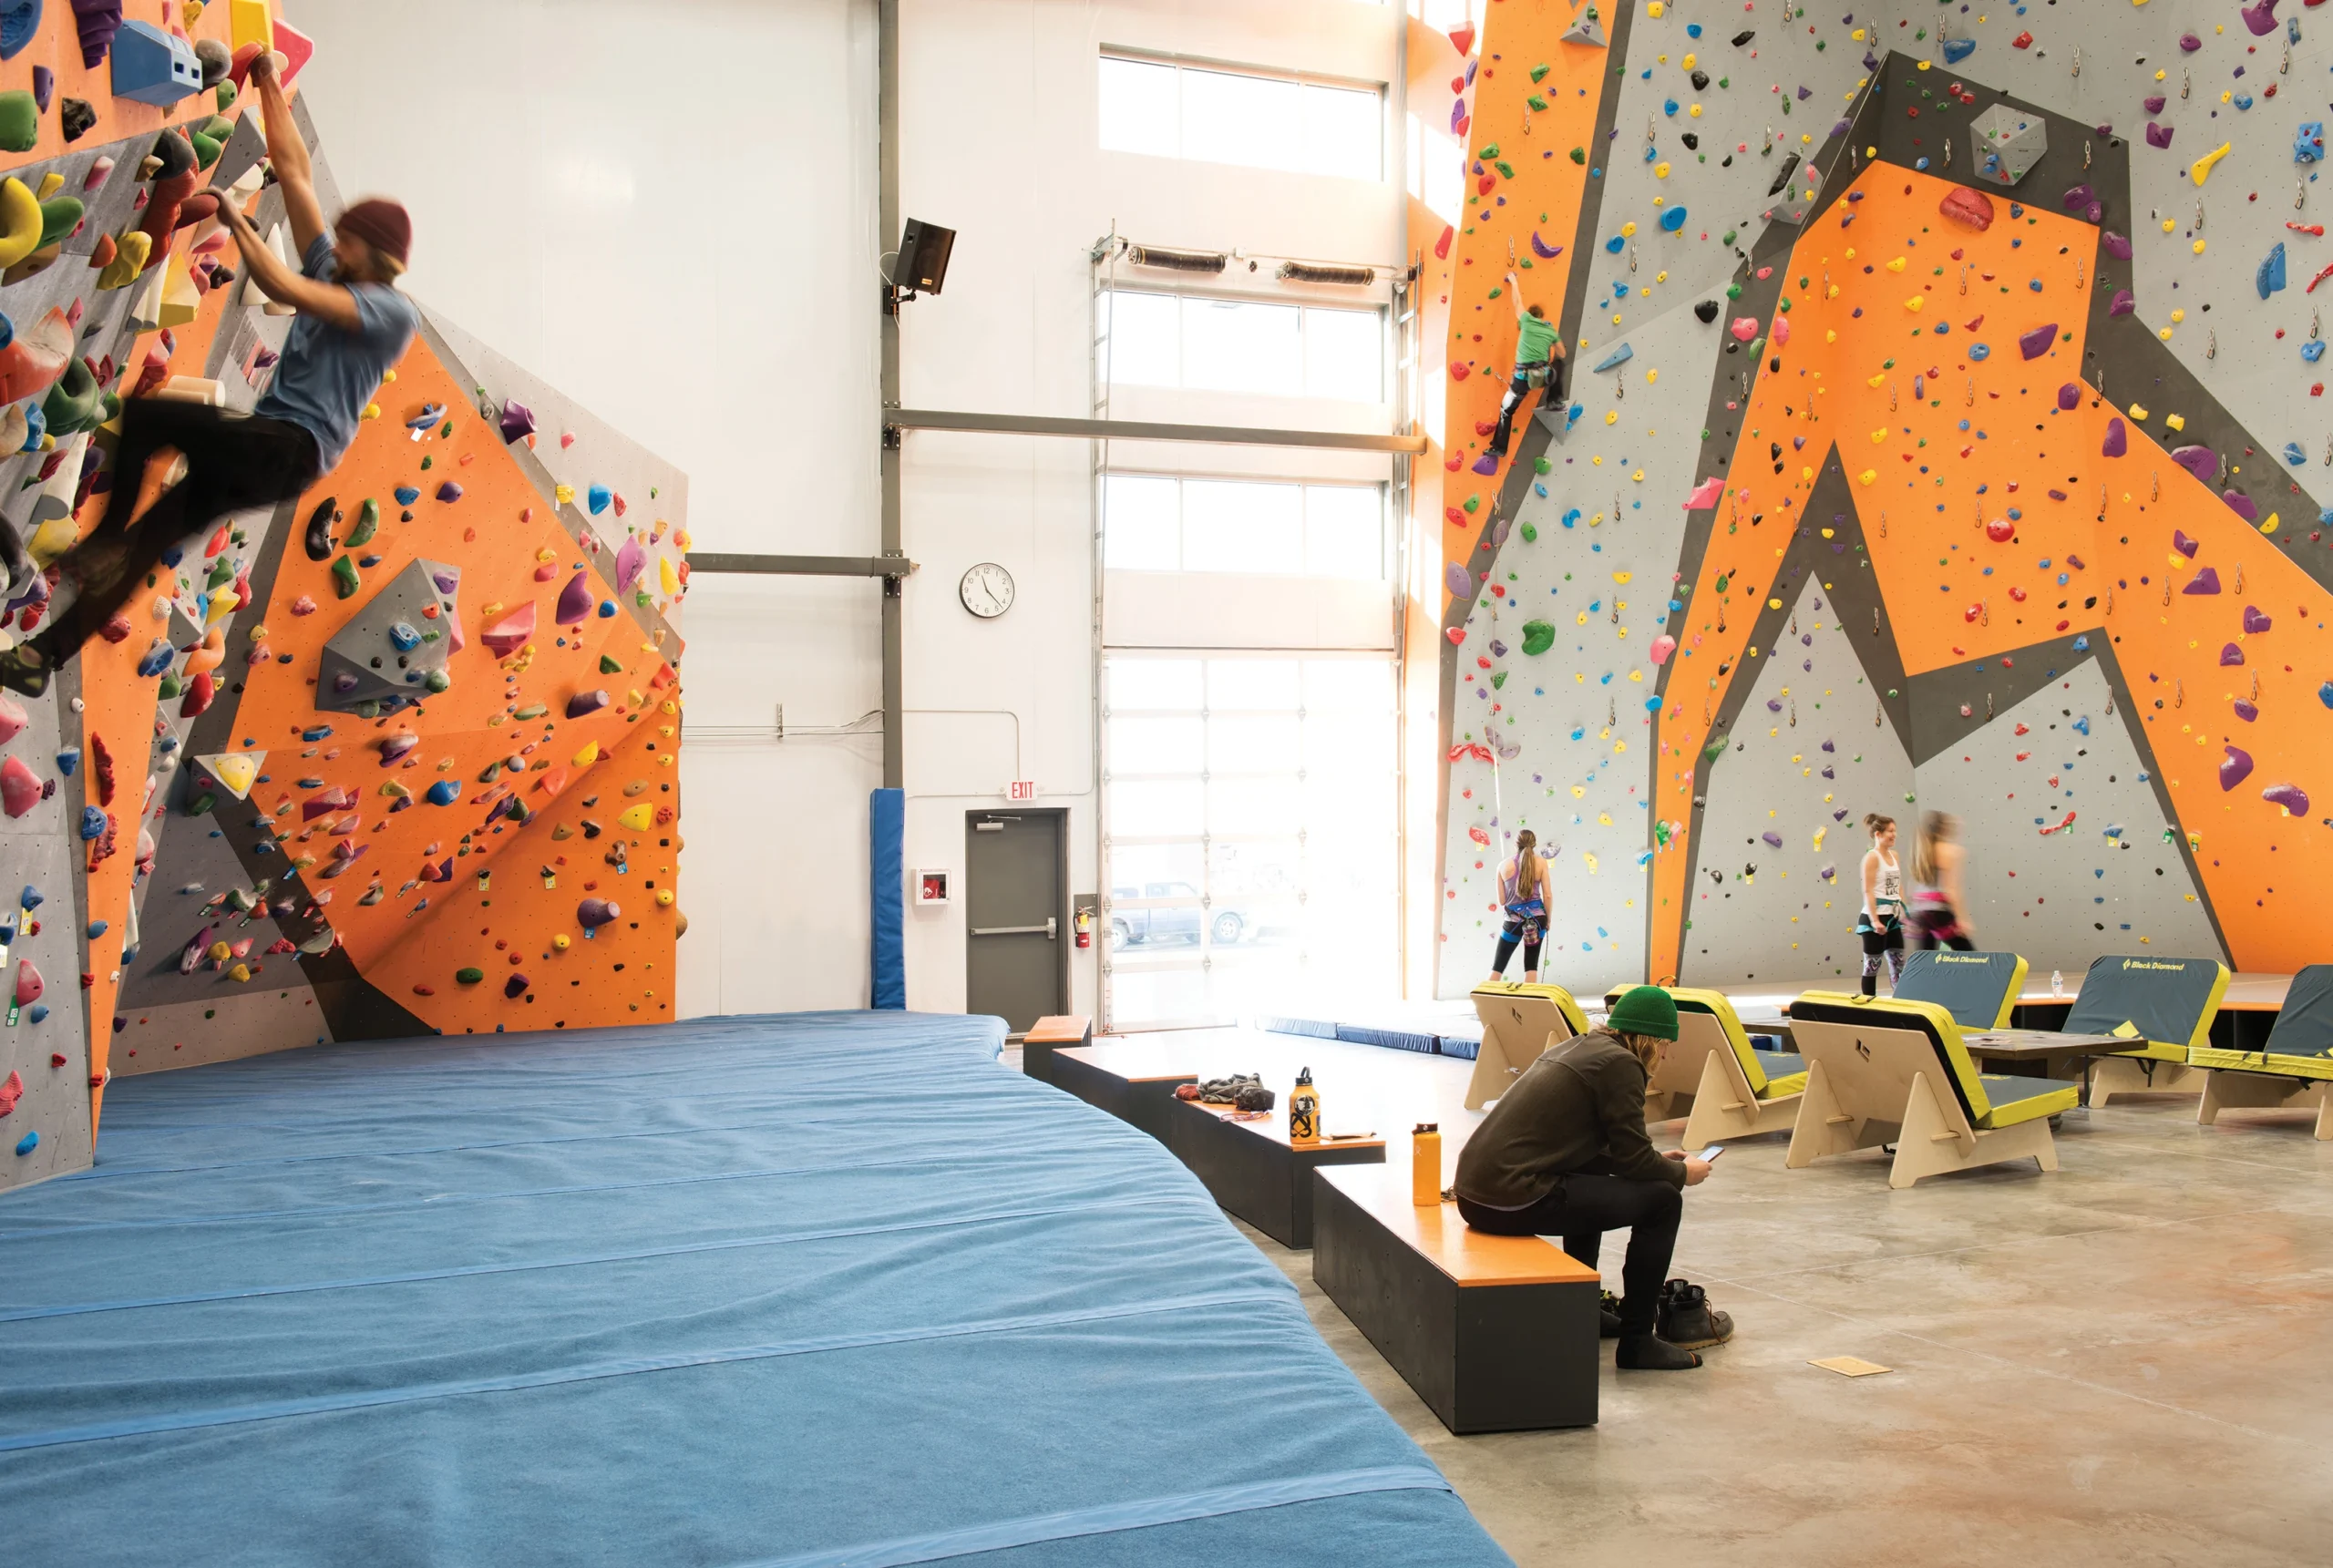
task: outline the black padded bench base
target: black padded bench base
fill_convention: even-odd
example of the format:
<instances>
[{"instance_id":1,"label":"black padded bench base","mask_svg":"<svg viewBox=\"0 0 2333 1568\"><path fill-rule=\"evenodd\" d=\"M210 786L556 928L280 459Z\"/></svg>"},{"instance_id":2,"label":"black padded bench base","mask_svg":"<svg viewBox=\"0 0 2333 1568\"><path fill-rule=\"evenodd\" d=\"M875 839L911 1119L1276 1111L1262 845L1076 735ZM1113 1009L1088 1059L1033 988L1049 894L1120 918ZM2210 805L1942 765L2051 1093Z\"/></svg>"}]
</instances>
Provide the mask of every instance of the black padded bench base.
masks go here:
<instances>
[{"instance_id":1,"label":"black padded bench base","mask_svg":"<svg viewBox=\"0 0 2333 1568\"><path fill-rule=\"evenodd\" d=\"M1167 1112L1177 1103L1173 1095L1178 1085L1197 1081L1196 1073L1155 1061L1142 1061L1138 1048L1107 1047L1056 1048L1050 1052L1049 1082L1163 1142L1167 1142Z\"/></svg>"},{"instance_id":2,"label":"black padded bench base","mask_svg":"<svg viewBox=\"0 0 2333 1568\"><path fill-rule=\"evenodd\" d=\"M1358 1139L1294 1147L1288 1140L1284 1108L1279 1106L1266 1120L1236 1122L1200 1103L1170 1099L1166 1109L1166 1144L1201 1181L1220 1206L1286 1246L1301 1251L1314 1245L1314 1170L1327 1166L1383 1163L1385 1153L1382 1139Z\"/></svg>"}]
</instances>

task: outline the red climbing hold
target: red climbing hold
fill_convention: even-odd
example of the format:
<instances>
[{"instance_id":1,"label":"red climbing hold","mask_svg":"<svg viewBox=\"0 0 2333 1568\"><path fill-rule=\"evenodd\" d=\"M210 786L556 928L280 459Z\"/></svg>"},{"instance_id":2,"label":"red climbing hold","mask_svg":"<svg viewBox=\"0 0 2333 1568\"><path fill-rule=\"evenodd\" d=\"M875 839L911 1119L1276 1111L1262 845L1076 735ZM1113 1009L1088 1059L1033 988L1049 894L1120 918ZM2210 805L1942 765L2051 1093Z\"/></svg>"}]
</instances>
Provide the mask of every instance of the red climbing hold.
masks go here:
<instances>
[{"instance_id":1,"label":"red climbing hold","mask_svg":"<svg viewBox=\"0 0 2333 1568\"><path fill-rule=\"evenodd\" d=\"M12 1114L22 1095L25 1086L19 1072L12 1070L5 1082L0 1082L0 1118Z\"/></svg>"}]
</instances>

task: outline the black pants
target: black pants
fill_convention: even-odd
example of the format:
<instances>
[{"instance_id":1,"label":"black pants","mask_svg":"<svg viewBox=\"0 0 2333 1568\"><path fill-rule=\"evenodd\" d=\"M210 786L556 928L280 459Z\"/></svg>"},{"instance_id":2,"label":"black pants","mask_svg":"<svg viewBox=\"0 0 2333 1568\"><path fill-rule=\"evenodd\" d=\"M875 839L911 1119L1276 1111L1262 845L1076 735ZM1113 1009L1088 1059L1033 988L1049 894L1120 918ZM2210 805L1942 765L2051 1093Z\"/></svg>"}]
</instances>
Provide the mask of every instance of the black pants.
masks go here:
<instances>
[{"instance_id":1,"label":"black pants","mask_svg":"<svg viewBox=\"0 0 2333 1568\"><path fill-rule=\"evenodd\" d=\"M1957 951L1973 951L1975 946L1972 939L1961 932L1957 911L1948 907L1915 913L1917 944L1921 950L1933 950L1941 946Z\"/></svg>"},{"instance_id":2,"label":"black pants","mask_svg":"<svg viewBox=\"0 0 2333 1568\"><path fill-rule=\"evenodd\" d=\"M1904 936L1900 922L1890 918L1882 928L1863 928L1859 930L1863 954L1861 989L1865 996L1876 996L1876 978L1883 960L1890 972L1891 985L1900 983L1905 962Z\"/></svg>"},{"instance_id":3,"label":"black pants","mask_svg":"<svg viewBox=\"0 0 2333 1568\"><path fill-rule=\"evenodd\" d=\"M104 627L145 584L166 550L229 513L296 498L314 482L321 467L317 442L307 429L287 421L241 415L202 405L149 396L126 403L106 512L97 528L60 563L78 585L74 600L30 641L49 670L75 654L87 637ZM188 460L187 476L134 523L130 521L150 458L164 446L175 448Z\"/></svg>"},{"instance_id":4,"label":"black pants","mask_svg":"<svg viewBox=\"0 0 2333 1568\"><path fill-rule=\"evenodd\" d=\"M1497 1235L1559 1236L1564 1253L1590 1267L1598 1265L1603 1232L1625 1228L1631 1232L1623 1270L1622 1334L1649 1336L1655 1331L1660 1289L1668 1276L1681 1216L1681 1189L1666 1182L1572 1173L1558 1178L1556 1188L1531 1207L1515 1212L1487 1208L1459 1196L1457 1204L1463 1218L1473 1228Z\"/></svg>"},{"instance_id":5,"label":"black pants","mask_svg":"<svg viewBox=\"0 0 2333 1568\"><path fill-rule=\"evenodd\" d=\"M1529 391L1529 376L1535 371L1544 369L1547 379L1542 400L1544 406L1560 407L1566 395L1564 381L1566 360L1552 359L1542 365L1516 365L1501 404L1499 418L1488 449L1494 456L1504 456L1508 449L1516 414Z\"/></svg>"},{"instance_id":6,"label":"black pants","mask_svg":"<svg viewBox=\"0 0 2333 1568\"><path fill-rule=\"evenodd\" d=\"M1518 944L1517 938L1502 935L1497 941L1495 955L1494 972L1503 977ZM1538 972L1543 938L1536 937L1526 937L1520 941L1525 958L1524 968L1526 975Z\"/></svg>"}]
</instances>

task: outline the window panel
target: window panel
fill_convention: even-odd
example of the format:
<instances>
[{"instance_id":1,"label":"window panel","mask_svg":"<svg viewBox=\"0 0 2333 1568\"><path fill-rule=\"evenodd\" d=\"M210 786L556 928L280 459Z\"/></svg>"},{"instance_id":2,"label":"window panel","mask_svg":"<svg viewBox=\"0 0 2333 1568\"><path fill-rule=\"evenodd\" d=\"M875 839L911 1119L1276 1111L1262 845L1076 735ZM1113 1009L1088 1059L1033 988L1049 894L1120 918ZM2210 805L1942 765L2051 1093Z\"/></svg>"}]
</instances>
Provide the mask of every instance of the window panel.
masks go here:
<instances>
[{"instance_id":1,"label":"window panel","mask_svg":"<svg viewBox=\"0 0 2333 1568\"><path fill-rule=\"evenodd\" d=\"M1169 781L1111 782L1110 810L1113 835L1140 837L1197 835L1206 831L1205 788L1199 781Z\"/></svg>"},{"instance_id":2,"label":"window panel","mask_svg":"<svg viewBox=\"0 0 2333 1568\"><path fill-rule=\"evenodd\" d=\"M1283 574L1302 571L1304 563L1303 495L1298 486L1251 482L1192 480L1183 483L1183 567L1187 570Z\"/></svg>"},{"instance_id":3,"label":"window panel","mask_svg":"<svg viewBox=\"0 0 2333 1568\"><path fill-rule=\"evenodd\" d=\"M1182 385L1189 389L1290 395L1301 386L1302 314L1296 306L1186 296L1182 301Z\"/></svg>"},{"instance_id":4,"label":"window panel","mask_svg":"<svg viewBox=\"0 0 2333 1568\"><path fill-rule=\"evenodd\" d=\"M1209 833L1230 835L1268 835L1284 832L1300 821L1301 794L1292 775L1280 778L1225 778L1218 775L1208 782L1207 805Z\"/></svg>"},{"instance_id":5,"label":"window panel","mask_svg":"<svg viewBox=\"0 0 2333 1568\"><path fill-rule=\"evenodd\" d=\"M1379 487L1306 487L1305 497L1305 536L1303 570L1311 575L1372 580L1386 576L1383 493Z\"/></svg>"},{"instance_id":6,"label":"window panel","mask_svg":"<svg viewBox=\"0 0 2333 1568\"><path fill-rule=\"evenodd\" d=\"M1300 85L1288 79L1183 67L1182 71L1182 157L1190 159L1262 167L1290 167L1291 155L1305 146L1305 107Z\"/></svg>"},{"instance_id":7,"label":"window panel","mask_svg":"<svg viewBox=\"0 0 2333 1568\"><path fill-rule=\"evenodd\" d=\"M1307 167L1312 173L1375 182L1382 177L1382 98L1376 91L1307 84L1302 87L1302 112Z\"/></svg>"},{"instance_id":8,"label":"window panel","mask_svg":"<svg viewBox=\"0 0 2333 1568\"><path fill-rule=\"evenodd\" d=\"M1197 774L1203 770L1207 738L1205 723L1197 714L1187 718L1148 717L1115 718L1107 727L1107 764L1113 774Z\"/></svg>"},{"instance_id":9,"label":"window panel","mask_svg":"<svg viewBox=\"0 0 2333 1568\"><path fill-rule=\"evenodd\" d=\"M1299 667L1293 660L1208 660L1208 706L1212 712L1256 711L1293 712L1300 705Z\"/></svg>"},{"instance_id":10,"label":"window panel","mask_svg":"<svg viewBox=\"0 0 2333 1568\"><path fill-rule=\"evenodd\" d=\"M1301 726L1287 714L1230 714L1214 713L1208 723L1208 770L1215 775L1271 772L1293 775L1303 764Z\"/></svg>"},{"instance_id":11,"label":"window panel","mask_svg":"<svg viewBox=\"0 0 2333 1568\"><path fill-rule=\"evenodd\" d=\"M1113 658L1106 666L1108 702L1113 712L1133 710L1197 712L1204 704L1204 662L1199 660Z\"/></svg>"},{"instance_id":12,"label":"window panel","mask_svg":"<svg viewBox=\"0 0 2333 1568\"><path fill-rule=\"evenodd\" d=\"M1104 558L1105 567L1116 569L1177 570L1181 567L1181 484L1173 478L1110 475L1104 479Z\"/></svg>"},{"instance_id":13,"label":"window panel","mask_svg":"<svg viewBox=\"0 0 2333 1568\"><path fill-rule=\"evenodd\" d=\"M1099 63L1099 144L1104 149L1171 158L1180 156L1180 128L1178 73L1172 65L1104 56Z\"/></svg>"},{"instance_id":14,"label":"window panel","mask_svg":"<svg viewBox=\"0 0 2333 1568\"><path fill-rule=\"evenodd\" d=\"M1180 302L1175 295L1110 290L1105 296L1105 326L1108 335L1108 379L1115 384L1172 386L1179 384L1181 343Z\"/></svg>"},{"instance_id":15,"label":"window panel","mask_svg":"<svg viewBox=\"0 0 2333 1568\"><path fill-rule=\"evenodd\" d=\"M1302 674L1307 712L1344 711L1392 713L1395 706L1393 663L1376 659L1306 660Z\"/></svg>"},{"instance_id":16,"label":"window panel","mask_svg":"<svg viewBox=\"0 0 2333 1568\"><path fill-rule=\"evenodd\" d=\"M1369 402L1383 399L1383 317L1381 312L1309 308L1304 313L1305 391L1311 396Z\"/></svg>"}]
</instances>

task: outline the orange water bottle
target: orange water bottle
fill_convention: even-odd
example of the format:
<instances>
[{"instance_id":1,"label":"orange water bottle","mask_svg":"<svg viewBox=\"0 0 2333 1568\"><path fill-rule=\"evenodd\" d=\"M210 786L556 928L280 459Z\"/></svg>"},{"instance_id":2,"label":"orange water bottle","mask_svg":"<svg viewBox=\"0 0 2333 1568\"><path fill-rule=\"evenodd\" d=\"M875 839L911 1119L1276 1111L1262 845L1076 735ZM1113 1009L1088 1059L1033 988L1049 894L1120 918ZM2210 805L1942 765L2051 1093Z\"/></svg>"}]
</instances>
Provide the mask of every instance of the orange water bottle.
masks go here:
<instances>
[{"instance_id":1,"label":"orange water bottle","mask_svg":"<svg viewBox=\"0 0 2333 1568\"><path fill-rule=\"evenodd\" d=\"M1419 1123L1414 1128L1413 1137L1413 1202L1415 1206L1438 1206L1441 1202L1442 1184L1441 1140L1437 1123Z\"/></svg>"},{"instance_id":2,"label":"orange water bottle","mask_svg":"<svg viewBox=\"0 0 2333 1568\"><path fill-rule=\"evenodd\" d=\"M1290 1143L1300 1145L1310 1145L1319 1143L1322 1134L1320 1101L1308 1067L1301 1069L1289 1099L1289 1123Z\"/></svg>"}]
</instances>

